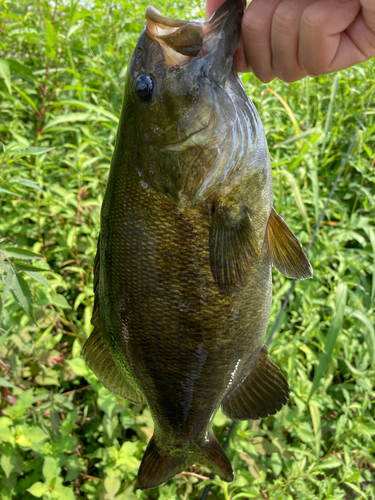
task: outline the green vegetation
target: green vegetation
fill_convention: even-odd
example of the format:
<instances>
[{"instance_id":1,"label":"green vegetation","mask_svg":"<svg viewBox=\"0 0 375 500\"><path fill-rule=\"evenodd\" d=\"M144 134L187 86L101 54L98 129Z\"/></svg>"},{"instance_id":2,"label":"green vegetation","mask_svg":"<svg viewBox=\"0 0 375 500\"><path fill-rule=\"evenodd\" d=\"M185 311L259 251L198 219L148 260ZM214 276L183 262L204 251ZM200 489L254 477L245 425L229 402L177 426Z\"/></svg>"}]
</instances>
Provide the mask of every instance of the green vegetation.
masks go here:
<instances>
[{"instance_id":1,"label":"green vegetation","mask_svg":"<svg viewBox=\"0 0 375 500\"><path fill-rule=\"evenodd\" d=\"M142 26L146 0L81 1L3 0L0 4L0 246L1 304L0 343L1 408L0 419L0 498L13 499L201 499L209 472L195 467L157 489L145 493L137 489L136 474L146 443L152 432L152 421L146 407L132 405L104 389L80 357L82 345L91 331L92 295L92 270L99 227L99 216L121 105L121 95L129 57ZM309 257L314 267L314 280L298 282L271 344L271 355L286 375L293 391L288 405L274 417L239 424L227 450L237 476L229 486L216 478L208 498L232 500L249 498L287 500L375 498L375 340L374 319L375 277L375 110L373 102L357 137L356 143ZM263 86L250 73L242 78L262 117L273 158L275 206L306 246L375 84L374 61L342 72L339 76L330 75L289 85L276 81ZM204 1L154 0L153 5L175 17L202 15ZM291 282L275 272L271 330ZM214 431L223 443L231 424L219 411L214 420Z\"/></svg>"}]
</instances>

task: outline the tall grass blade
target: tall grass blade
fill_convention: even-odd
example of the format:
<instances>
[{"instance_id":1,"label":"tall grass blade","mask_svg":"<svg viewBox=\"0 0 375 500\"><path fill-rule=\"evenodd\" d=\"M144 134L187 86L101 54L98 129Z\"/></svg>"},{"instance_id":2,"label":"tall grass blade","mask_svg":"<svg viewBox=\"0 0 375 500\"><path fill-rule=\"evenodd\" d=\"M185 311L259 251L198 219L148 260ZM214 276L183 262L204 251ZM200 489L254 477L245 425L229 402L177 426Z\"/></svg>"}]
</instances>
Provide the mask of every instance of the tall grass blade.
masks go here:
<instances>
[{"instance_id":1,"label":"tall grass blade","mask_svg":"<svg viewBox=\"0 0 375 500\"><path fill-rule=\"evenodd\" d=\"M314 202L315 215L315 219L316 223L318 222L320 213L319 212L319 183L317 169L315 160L313 156L309 155L306 161L308 165L309 169L309 172L312 183Z\"/></svg>"},{"instance_id":2,"label":"tall grass blade","mask_svg":"<svg viewBox=\"0 0 375 500\"><path fill-rule=\"evenodd\" d=\"M373 229L369 229L366 231L370 239L373 251L373 269L372 282L371 301L374 302L375 296L375 232Z\"/></svg>"},{"instance_id":3,"label":"tall grass blade","mask_svg":"<svg viewBox=\"0 0 375 500\"><path fill-rule=\"evenodd\" d=\"M309 402L317 388L329 361L331 358L337 338L342 326L347 298L347 285L342 283L337 286L336 295L336 310L331 322L327 335L324 351L320 359L319 364L315 372L313 382L308 399Z\"/></svg>"},{"instance_id":4,"label":"tall grass blade","mask_svg":"<svg viewBox=\"0 0 375 500\"><path fill-rule=\"evenodd\" d=\"M4 79L7 88L10 95L12 95L11 72L10 74L10 71L9 64L7 60L3 58L0 58L0 77Z\"/></svg>"},{"instance_id":5,"label":"tall grass blade","mask_svg":"<svg viewBox=\"0 0 375 500\"><path fill-rule=\"evenodd\" d=\"M309 127L310 121L310 77L306 76L308 77L305 77L306 99L306 114L305 123L307 128Z\"/></svg>"},{"instance_id":6,"label":"tall grass blade","mask_svg":"<svg viewBox=\"0 0 375 500\"><path fill-rule=\"evenodd\" d=\"M289 183L298 208L303 218L309 235L311 236L311 229L306 208L302 196L301 191L297 182L294 176L290 172L286 171L280 171L287 179Z\"/></svg>"},{"instance_id":7,"label":"tall grass blade","mask_svg":"<svg viewBox=\"0 0 375 500\"><path fill-rule=\"evenodd\" d=\"M321 430L321 420L320 415L319 408L315 406L310 404L309 406L314 433L315 441L315 445L316 457L319 458L321 447L321 439L322 435Z\"/></svg>"},{"instance_id":8,"label":"tall grass blade","mask_svg":"<svg viewBox=\"0 0 375 500\"><path fill-rule=\"evenodd\" d=\"M265 92L270 92L276 96L280 102L284 107L287 113L291 120L295 130L295 134L298 135L302 133L302 131L297 119L295 115L287 102L281 95L270 88L266 88L262 93L262 97L263 96Z\"/></svg>"},{"instance_id":9,"label":"tall grass blade","mask_svg":"<svg viewBox=\"0 0 375 500\"><path fill-rule=\"evenodd\" d=\"M323 137L324 137L322 145L322 153L324 154L326 146L328 139L329 131L331 127L331 124L334 106L335 98L339 87L340 79L340 73L337 73L334 79L332 86L329 105L326 119L325 123L325 127Z\"/></svg>"},{"instance_id":10,"label":"tall grass blade","mask_svg":"<svg viewBox=\"0 0 375 500\"><path fill-rule=\"evenodd\" d=\"M360 309L354 309L347 306L346 309L346 313L348 313L352 316L359 320L365 327L367 331L366 340L370 353L371 361L371 365L375 368L375 330L373 322L373 317L371 320L365 313L365 312Z\"/></svg>"}]
</instances>

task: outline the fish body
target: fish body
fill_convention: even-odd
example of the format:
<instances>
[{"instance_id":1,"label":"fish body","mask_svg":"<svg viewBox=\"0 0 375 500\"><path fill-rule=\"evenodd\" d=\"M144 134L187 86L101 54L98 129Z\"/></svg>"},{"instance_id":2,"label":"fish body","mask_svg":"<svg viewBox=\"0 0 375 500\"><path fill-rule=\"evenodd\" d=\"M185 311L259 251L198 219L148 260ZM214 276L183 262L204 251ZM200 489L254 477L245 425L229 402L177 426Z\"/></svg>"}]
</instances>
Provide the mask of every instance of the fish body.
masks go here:
<instances>
[{"instance_id":1,"label":"fish body","mask_svg":"<svg viewBox=\"0 0 375 500\"><path fill-rule=\"evenodd\" d=\"M101 215L101 228L94 272L95 301L93 319L94 330L84 347L84 356L89 366L107 388L136 403L148 403L155 425L155 431L143 458L138 477L142 489L157 486L194 463L206 466L228 482L234 478L229 461L210 429L210 423L220 405L229 417L237 419L259 418L275 413L287 401L289 390L286 380L270 359L263 344L271 308L271 270L273 265L290 277L311 278L311 267L297 239L272 207L272 176L270 159L262 124L235 71L232 60L239 37L244 5L243 0L228 0L207 23L199 23L168 19L149 7L146 13L147 24L137 44L129 66L118 133Z\"/></svg>"}]
</instances>

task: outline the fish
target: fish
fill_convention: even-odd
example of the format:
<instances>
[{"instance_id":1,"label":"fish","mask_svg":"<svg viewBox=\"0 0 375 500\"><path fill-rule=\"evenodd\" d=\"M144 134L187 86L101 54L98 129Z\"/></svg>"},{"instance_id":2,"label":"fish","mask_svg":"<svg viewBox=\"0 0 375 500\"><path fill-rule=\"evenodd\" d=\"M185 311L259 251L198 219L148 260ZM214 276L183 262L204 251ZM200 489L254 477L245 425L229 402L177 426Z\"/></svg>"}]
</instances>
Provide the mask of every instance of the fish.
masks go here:
<instances>
[{"instance_id":1,"label":"fish","mask_svg":"<svg viewBox=\"0 0 375 500\"><path fill-rule=\"evenodd\" d=\"M312 278L312 268L299 241L272 205L272 173L270 157L261 120L234 67L233 56L240 38L241 22L246 2L242 0L227 0L208 21L170 19L149 5L146 11L146 25L139 38L129 63L117 136L101 212L101 226L94 268L94 286L93 331L83 347L83 358L106 388L134 403L147 404L154 422L154 433L146 449L138 471L138 486L143 490L161 485L193 464L205 467L229 483L234 477L231 463L213 433L211 422L220 405L225 416L237 420L259 419L275 414L289 399L289 385L278 366L271 360L264 342L270 315L272 292L272 266L289 278L302 279Z\"/></svg>"}]
</instances>

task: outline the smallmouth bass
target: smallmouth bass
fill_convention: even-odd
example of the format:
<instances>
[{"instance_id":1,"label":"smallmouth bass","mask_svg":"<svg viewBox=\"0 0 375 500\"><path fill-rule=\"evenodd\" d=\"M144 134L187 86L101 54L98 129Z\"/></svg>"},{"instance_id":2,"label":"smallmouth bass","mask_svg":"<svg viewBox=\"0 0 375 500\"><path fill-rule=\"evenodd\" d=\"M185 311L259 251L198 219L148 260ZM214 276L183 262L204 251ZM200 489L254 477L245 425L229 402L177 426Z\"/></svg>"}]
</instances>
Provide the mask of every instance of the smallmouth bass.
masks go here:
<instances>
[{"instance_id":1,"label":"smallmouth bass","mask_svg":"<svg viewBox=\"0 0 375 500\"><path fill-rule=\"evenodd\" d=\"M135 403L148 403L156 428L144 455L138 474L139 487L143 489L155 487L195 463L205 466L228 482L234 479L229 460L210 429L210 424L219 406L232 419L256 419L276 413L288 400L289 388L286 379L268 355L264 341L271 308L271 270L273 266L288 277L302 279L312 277L312 268L298 240L272 206L272 175L269 153L261 121L233 66L233 56L239 40L241 21L245 6L245 0L227 0L206 23L170 19L149 6L146 11L147 24L136 45L127 73L120 123L101 215L101 228L94 270L95 301L92 322L94 329L84 348L84 357L88 365L108 389Z\"/></svg>"}]
</instances>

